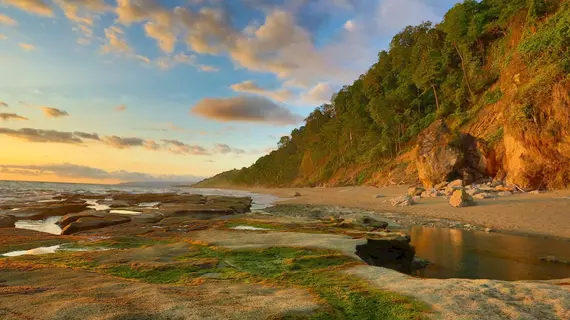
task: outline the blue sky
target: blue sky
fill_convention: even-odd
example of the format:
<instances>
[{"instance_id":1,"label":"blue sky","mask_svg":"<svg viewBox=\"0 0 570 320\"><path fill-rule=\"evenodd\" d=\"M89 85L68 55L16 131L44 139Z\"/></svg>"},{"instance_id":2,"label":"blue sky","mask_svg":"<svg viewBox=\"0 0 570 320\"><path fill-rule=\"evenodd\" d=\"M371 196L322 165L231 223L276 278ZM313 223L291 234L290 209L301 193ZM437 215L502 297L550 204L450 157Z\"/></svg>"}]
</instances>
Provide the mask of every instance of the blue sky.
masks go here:
<instances>
[{"instance_id":1,"label":"blue sky","mask_svg":"<svg viewBox=\"0 0 570 320\"><path fill-rule=\"evenodd\" d=\"M392 36L408 24L417 24L426 20L437 21L457 1L388 0L162 0L0 0L0 93L0 145L5 150L0 157L0 179L53 180L101 182L116 182L131 179L164 179L187 180L194 176L209 176L225 170L247 166L276 146L278 139L300 125L303 118L345 84L349 84L375 62L378 51L386 48ZM81 133L96 134L86 139Z\"/></svg>"}]
</instances>

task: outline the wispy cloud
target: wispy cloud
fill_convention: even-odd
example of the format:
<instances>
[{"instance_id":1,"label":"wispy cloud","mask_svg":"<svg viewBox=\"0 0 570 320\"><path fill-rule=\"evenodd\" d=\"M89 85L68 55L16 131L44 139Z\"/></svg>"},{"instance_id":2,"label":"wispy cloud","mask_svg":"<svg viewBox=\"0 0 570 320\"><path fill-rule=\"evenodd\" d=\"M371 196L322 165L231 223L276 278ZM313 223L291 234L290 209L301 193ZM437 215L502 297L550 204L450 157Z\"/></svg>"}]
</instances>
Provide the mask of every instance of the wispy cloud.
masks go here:
<instances>
[{"instance_id":1,"label":"wispy cloud","mask_svg":"<svg viewBox=\"0 0 570 320\"><path fill-rule=\"evenodd\" d=\"M262 88L253 81L249 80L241 83L235 84L230 86L231 89L236 92L246 93L250 93L263 96L282 102L289 100L293 97L293 93L291 90L285 89L270 90Z\"/></svg>"},{"instance_id":2,"label":"wispy cloud","mask_svg":"<svg viewBox=\"0 0 570 320\"><path fill-rule=\"evenodd\" d=\"M51 175L55 175L62 178L75 178L108 180L112 179L127 182L185 182L189 183L198 181L203 178L191 175L158 175L146 173L126 171L122 170L116 171L109 171L98 168L80 165L65 163L60 164L30 165L0 165L0 172L34 176Z\"/></svg>"},{"instance_id":3,"label":"wispy cloud","mask_svg":"<svg viewBox=\"0 0 570 320\"><path fill-rule=\"evenodd\" d=\"M17 26L18 24L18 22L17 21L13 19L8 16L4 15L0 13L0 24L2 24L10 26Z\"/></svg>"},{"instance_id":4,"label":"wispy cloud","mask_svg":"<svg viewBox=\"0 0 570 320\"><path fill-rule=\"evenodd\" d=\"M6 102L0 101L0 107L6 107L7 109L8 105Z\"/></svg>"},{"instance_id":5,"label":"wispy cloud","mask_svg":"<svg viewBox=\"0 0 570 320\"><path fill-rule=\"evenodd\" d=\"M43 16L54 16L53 11L51 7L43 0L3 0L4 4L13 6L25 11L35 14Z\"/></svg>"},{"instance_id":6,"label":"wispy cloud","mask_svg":"<svg viewBox=\"0 0 570 320\"><path fill-rule=\"evenodd\" d=\"M18 115L13 113L0 113L0 119L5 121L10 120L29 120L29 119Z\"/></svg>"},{"instance_id":7,"label":"wispy cloud","mask_svg":"<svg viewBox=\"0 0 570 320\"><path fill-rule=\"evenodd\" d=\"M204 155L209 155L210 153L204 147L197 145L189 145L184 143L177 140L172 140L166 139L161 141L165 143L167 150L173 153L178 154Z\"/></svg>"},{"instance_id":8,"label":"wispy cloud","mask_svg":"<svg viewBox=\"0 0 570 320\"><path fill-rule=\"evenodd\" d=\"M62 117L69 116L68 112L55 108L49 107L43 106L45 107L41 107L41 109L45 116L51 118L57 118Z\"/></svg>"},{"instance_id":9,"label":"wispy cloud","mask_svg":"<svg viewBox=\"0 0 570 320\"><path fill-rule=\"evenodd\" d=\"M120 105L114 108L115 111L119 112L123 112L127 110L127 106L123 104L124 105Z\"/></svg>"},{"instance_id":10,"label":"wispy cloud","mask_svg":"<svg viewBox=\"0 0 570 320\"><path fill-rule=\"evenodd\" d=\"M33 44L25 43L20 43L19 45L23 50L28 51L32 51L36 50L36 48Z\"/></svg>"},{"instance_id":11,"label":"wispy cloud","mask_svg":"<svg viewBox=\"0 0 570 320\"><path fill-rule=\"evenodd\" d=\"M29 142L50 143L55 143L76 144L78 145L84 143L81 139L72 133L53 130L47 130L28 128L24 128L16 130L12 129L4 128L0 128L0 135L5 135L24 140Z\"/></svg>"}]
</instances>

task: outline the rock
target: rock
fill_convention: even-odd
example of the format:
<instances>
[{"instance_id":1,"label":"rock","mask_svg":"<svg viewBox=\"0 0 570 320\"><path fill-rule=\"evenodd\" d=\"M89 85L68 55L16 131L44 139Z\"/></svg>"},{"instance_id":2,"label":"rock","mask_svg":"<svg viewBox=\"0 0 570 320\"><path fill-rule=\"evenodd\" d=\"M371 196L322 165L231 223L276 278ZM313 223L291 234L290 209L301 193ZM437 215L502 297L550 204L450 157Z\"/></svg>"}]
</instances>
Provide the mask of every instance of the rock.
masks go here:
<instances>
[{"instance_id":1,"label":"rock","mask_svg":"<svg viewBox=\"0 0 570 320\"><path fill-rule=\"evenodd\" d=\"M541 257L540 260L543 261L554 263L556 263L570 265L570 261L568 260L561 259L554 256L547 256L545 257Z\"/></svg>"},{"instance_id":2,"label":"rock","mask_svg":"<svg viewBox=\"0 0 570 320\"><path fill-rule=\"evenodd\" d=\"M486 176L492 176L496 168L495 154L490 150L485 142L468 134L454 133L449 129L443 120L437 120L418 136L418 142L416 150L416 164L418 172L418 177L425 187L430 188L447 180L451 177L463 177L463 181L467 184L480 180Z\"/></svg>"},{"instance_id":3,"label":"rock","mask_svg":"<svg viewBox=\"0 0 570 320\"><path fill-rule=\"evenodd\" d=\"M451 197L449 203L452 206L457 208L473 206L475 205L475 203L472 197L463 190L456 190Z\"/></svg>"},{"instance_id":4,"label":"rock","mask_svg":"<svg viewBox=\"0 0 570 320\"><path fill-rule=\"evenodd\" d=\"M14 216L4 214L0 214L0 228L11 228L15 227L15 220Z\"/></svg>"},{"instance_id":5,"label":"rock","mask_svg":"<svg viewBox=\"0 0 570 320\"><path fill-rule=\"evenodd\" d=\"M412 197L405 195L407 196L403 196L396 198L395 198L390 201L393 206L399 207L410 206L416 203L414 201L412 198Z\"/></svg>"},{"instance_id":6,"label":"rock","mask_svg":"<svg viewBox=\"0 0 570 320\"><path fill-rule=\"evenodd\" d=\"M494 231L494 230L490 228L486 228L484 231L488 233L490 233Z\"/></svg>"},{"instance_id":7,"label":"rock","mask_svg":"<svg viewBox=\"0 0 570 320\"><path fill-rule=\"evenodd\" d=\"M431 262L425 259L419 258L420 257L415 257L412 262L411 266L411 270L413 271L420 270L427 268L431 263Z\"/></svg>"},{"instance_id":8,"label":"rock","mask_svg":"<svg viewBox=\"0 0 570 320\"><path fill-rule=\"evenodd\" d=\"M199 204L183 203L168 203L160 206L159 213L165 217L169 217L186 216L190 218L201 219L210 219L226 215L232 215L236 213L235 209L221 205L222 206L214 205Z\"/></svg>"},{"instance_id":9,"label":"rock","mask_svg":"<svg viewBox=\"0 0 570 320\"><path fill-rule=\"evenodd\" d=\"M380 194L379 195L375 195L374 198L379 199L380 198L384 198L385 196Z\"/></svg>"},{"instance_id":10,"label":"rock","mask_svg":"<svg viewBox=\"0 0 570 320\"><path fill-rule=\"evenodd\" d=\"M63 216L70 213L75 213L83 211L87 208L87 204L69 203L44 203L40 205L36 204L29 206L21 207L21 209L17 211L12 214L17 220L41 220L53 216Z\"/></svg>"},{"instance_id":11,"label":"rock","mask_svg":"<svg viewBox=\"0 0 570 320\"><path fill-rule=\"evenodd\" d=\"M234 209L235 213L245 213L249 212L253 201L253 199L249 197L239 197L217 196L206 196L205 206L222 207L228 207Z\"/></svg>"},{"instance_id":12,"label":"rock","mask_svg":"<svg viewBox=\"0 0 570 320\"><path fill-rule=\"evenodd\" d=\"M419 196L425 191L425 189L421 187L409 187L408 190L407 195L412 197Z\"/></svg>"},{"instance_id":13,"label":"rock","mask_svg":"<svg viewBox=\"0 0 570 320\"><path fill-rule=\"evenodd\" d=\"M473 198L481 200L489 198L493 198L492 197L490 194L486 193L478 193L473 196Z\"/></svg>"},{"instance_id":14,"label":"rock","mask_svg":"<svg viewBox=\"0 0 570 320\"><path fill-rule=\"evenodd\" d=\"M365 216L355 221L361 225L369 228L373 231L379 229L385 229L389 226L388 222L383 221L372 218L368 216Z\"/></svg>"},{"instance_id":15,"label":"rock","mask_svg":"<svg viewBox=\"0 0 570 320\"><path fill-rule=\"evenodd\" d=\"M458 179L448 183L446 187L459 188L463 187L463 181L460 179Z\"/></svg>"},{"instance_id":16,"label":"rock","mask_svg":"<svg viewBox=\"0 0 570 320\"><path fill-rule=\"evenodd\" d=\"M445 189L445 188L448 184L448 182L443 182L436 184L434 187L435 189L440 190Z\"/></svg>"},{"instance_id":17,"label":"rock","mask_svg":"<svg viewBox=\"0 0 570 320\"><path fill-rule=\"evenodd\" d=\"M459 187L455 186L452 186L448 185L445 189L444 194L447 196L451 196L455 191L459 190L463 190L463 189L460 185Z\"/></svg>"},{"instance_id":18,"label":"rock","mask_svg":"<svg viewBox=\"0 0 570 320\"><path fill-rule=\"evenodd\" d=\"M414 200L412 201L417 202L421 201L421 196L415 196L411 198Z\"/></svg>"},{"instance_id":19,"label":"rock","mask_svg":"<svg viewBox=\"0 0 570 320\"><path fill-rule=\"evenodd\" d=\"M301 194L298 192L293 192L295 193L291 193L290 196L291 197L301 197Z\"/></svg>"},{"instance_id":20,"label":"rock","mask_svg":"<svg viewBox=\"0 0 570 320\"><path fill-rule=\"evenodd\" d=\"M365 262L370 265L393 269L394 270L405 273L411 273L415 252L414 248L410 244L410 238L406 236L397 236L380 239L367 239L367 244L357 245L356 248L356 254Z\"/></svg>"},{"instance_id":21,"label":"rock","mask_svg":"<svg viewBox=\"0 0 570 320\"><path fill-rule=\"evenodd\" d=\"M62 228L64 228L71 223L76 221L81 218L96 217L101 214L101 212L94 210L87 210L89 211L85 211L77 213L72 213L68 214L61 218L60 217L59 221L55 223L60 226Z\"/></svg>"},{"instance_id":22,"label":"rock","mask_svg":"<svg viewBox=\"0 0 570 320\"><path fill-rule=\"evenodd\" d=\"M499 196L503 196L508 197L506 196L511 196L514 194L510 191L505 191L503 192L499 192Z\"/></svg>"},{"instance_id":23,"label":"rock","mask_svg":"<svg viewBox=\"0 0 570 320\"><path fill-rule=\"evenodd\" d=\"M131 216L131 222L136 223L157 223L161 221L164 217L159 213L149 213L145 214L135 215Z\"/></svg>"},{"instance_id":24,"label":"rock","mask_svg":"<svg viewBox=\"0 0 570 320\"><path fill-rule=\"evenodd\" d=\"M469 194L469 195L474 196L478 194L485 193L484 191L478 188L471 188L465 191Z\"/></svg>"},{"instance_id":25,"label":"rock","mask_svg":"<svg viewBox=\"0 0 570 320\"><path fill-rule=\"evenodd\" d=\"M64 228L63 229L61 235L69 235L74 234L80 232L92 230L106 227L121 224L131 222L131 218L117 215L109 216L111 215L103 217L91 217L81 218L76 221L71 223Z\"/></svg>"},{"instance_id":26,"label":"rock","mask_svg":"<svg viewBox=\"0 0 570 320\"><path fill-rule=\"evenodd\" d=\"M539 190L535 190L528 193L531 194L536 195L541 194L541 191Z\"/></svg>"}]
</instances>

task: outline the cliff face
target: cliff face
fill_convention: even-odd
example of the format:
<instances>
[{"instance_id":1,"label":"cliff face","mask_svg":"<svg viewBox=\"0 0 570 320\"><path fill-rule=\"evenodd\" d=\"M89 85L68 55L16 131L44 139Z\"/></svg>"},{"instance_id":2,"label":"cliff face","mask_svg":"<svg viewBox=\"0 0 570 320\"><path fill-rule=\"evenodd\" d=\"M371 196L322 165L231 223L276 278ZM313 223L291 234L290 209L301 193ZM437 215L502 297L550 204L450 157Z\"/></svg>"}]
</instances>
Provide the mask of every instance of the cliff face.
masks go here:
<instances>
[{"instance_id":1,"label":"cliff face","mask_svg":"<svg viewBox=\"0 0 570 320\"><path fill-rule=\"evenodd\" d=\"M389 52L380 53L378 62L352 85L344 88L334 96L331 104L320 107L307 118L305 126L292 132L291 137L283 140L278 150L262 158L250 168L231 171L201 182L200 186L240 185L253 186L328 186L361 184L386 185L421 182L428 187L450 179L460 178L469 183L492 179L503 180L525 189L548 188L564 188L570 185L570 29L570 4L564 1L519 0L511 1L488 1L466 1L450 10L441 24L434 27L428 24L408 28L394 37Z\"/></svg>"}]
</instances>

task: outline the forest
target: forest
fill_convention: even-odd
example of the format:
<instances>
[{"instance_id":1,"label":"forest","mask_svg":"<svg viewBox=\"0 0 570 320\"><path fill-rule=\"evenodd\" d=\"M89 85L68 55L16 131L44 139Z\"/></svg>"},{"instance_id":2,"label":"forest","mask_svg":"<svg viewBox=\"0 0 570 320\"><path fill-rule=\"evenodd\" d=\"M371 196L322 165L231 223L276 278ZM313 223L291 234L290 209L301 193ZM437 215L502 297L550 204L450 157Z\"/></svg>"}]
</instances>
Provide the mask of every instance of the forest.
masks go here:
<instances>
[{"instance_id":1,"label":"forest","mask_svg":"<svg viewBox=\"0 0 570 320\"><path fill-rule=\"evenodd\" d=\"M289 186L351 185L371 183L374 176L393 166L398 157L411 150L418 135L438 118L447 122L452 130L459 132L467 125L476 121L480 111L500 101L504 95L501 78L515 63L533 77L516 89L505 123L516 124L513 130L534 130L539 134L546 130L554 130L554 135L560 134L560 126L552 125L536 99L541 90L548 90L568 77L570 69L570 4L566 1L550 0L467 0L456 5L446 13L442 22L436 25L428 22L415 26L409 26L393 37L388 50L378 53L378 60L352 84L345 86L331 98L331 102L316 109L306 118L303 126L280 139L277 150L261 158L250 167L225 172L197 184L202 187L227 185L280 187ZM504 129L501 127L485 133L484 139L491 145L502 142Z\"/></svg>"}]
</instances>

